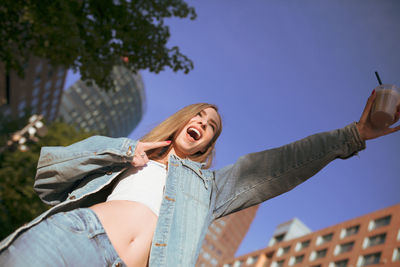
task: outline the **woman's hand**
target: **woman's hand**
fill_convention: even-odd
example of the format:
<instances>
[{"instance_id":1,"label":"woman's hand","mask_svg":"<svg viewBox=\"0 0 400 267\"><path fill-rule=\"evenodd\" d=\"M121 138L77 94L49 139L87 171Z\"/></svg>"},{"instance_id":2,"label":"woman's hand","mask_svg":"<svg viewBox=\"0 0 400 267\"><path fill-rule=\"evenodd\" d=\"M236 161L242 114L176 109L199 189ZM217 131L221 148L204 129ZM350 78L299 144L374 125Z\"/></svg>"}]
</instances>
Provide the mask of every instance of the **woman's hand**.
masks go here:
<instances>
[{"instance_id":1,"label":"woman's hand","mask_svg":"<svg viewBox=\"0 0 400 267\"><path fill-rule=\"evenodd\" d=\"M374 128L371 122L370 115L373 103L376 97L376 93L374 90L373 92L369 98L363 112L361 117L358 123L357 122L357 127L360 134L360 136L363 140L367 140L372 139L392 133L400 130L400 125L392 128L387 127L385 128ZM395 119L394 123L395 123L399 120L400 114L400 105L395 115Z\"/></svg>"},{"instance_id":2,"label":"woman's hand","mask_svg":"<svg viewBox=\"0 0 400 267\"><path fill-rule=\"evenodd\" d=\"M161 141L159 142L138 142L136 146L134 155L131 164L136 167L141 167L145 165L149 160L146 154L146 151L153 149L162 147L170 145L171 141Z\"/></svg>"}]
</instances>

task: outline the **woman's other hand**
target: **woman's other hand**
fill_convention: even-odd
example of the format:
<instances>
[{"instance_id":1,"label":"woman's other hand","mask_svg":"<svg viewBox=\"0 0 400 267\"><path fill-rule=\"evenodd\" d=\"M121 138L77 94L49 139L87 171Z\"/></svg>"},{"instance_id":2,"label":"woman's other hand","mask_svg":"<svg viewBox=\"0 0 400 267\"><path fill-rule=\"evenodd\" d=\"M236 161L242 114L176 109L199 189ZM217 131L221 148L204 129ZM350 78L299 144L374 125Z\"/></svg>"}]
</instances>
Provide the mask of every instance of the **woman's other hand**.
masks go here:
<instances>
[{"instance_id":1,"label":"woman's other hand","mask_svg":"<svg viewBox=\"0 0 400 267\"><path fill-rule=\"evenodd\" d=\"M161 141L159 142L138 142L136 146L134 155L131 164L136 167L141 167L145 165L149 160L146 154L146 151L153 149L162 147L170 145L171 141Z\"/></svg>"},{"instance_id":2,"label":"woman's other hand","mask_svg":"<svg viewBox=\"0 0 400 267\"><path fill-rule=\"evenodd\" d=\"M360 134L360 136L363 140L367 140L372 139L392 133L400 130L400 125L397 126L392 128L387 127L385 128L374 128L371 122L370 115L373 104L374 101L376 97L376 93L375 90L374 90L370 97L369 96L368 100L361 117L358 123L357 124L357 128ZM400 114L400 105L395 115L395 119L394 123L395 123L399 120Z\"/></svg>"}]
</instances>

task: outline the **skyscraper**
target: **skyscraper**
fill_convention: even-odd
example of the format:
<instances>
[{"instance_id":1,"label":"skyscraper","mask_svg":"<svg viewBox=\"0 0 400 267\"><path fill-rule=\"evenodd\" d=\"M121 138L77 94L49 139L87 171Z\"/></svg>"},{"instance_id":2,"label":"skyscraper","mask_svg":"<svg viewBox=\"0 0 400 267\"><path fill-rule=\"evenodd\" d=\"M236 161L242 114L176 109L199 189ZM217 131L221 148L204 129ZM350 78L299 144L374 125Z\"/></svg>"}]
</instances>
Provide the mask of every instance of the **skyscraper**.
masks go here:
<instances>
[{"instance_id":1,"label":"skyscraper","mask_svg":"<svg viewBox=\"0 0 400 267\"><path fill-rule=\"evenodd\" d=\"M199 267L205 267L220 266L224 259L232 258L246 234L255 216L259 206L257 205L229 215L213 222L210 226L206 235L196 266Z\"/></svg>"},{"instance_id":2,"label":"skyscraper","mask_svg":"<svg viewBox=\"0 0 400 267\"><path fill-rule=\"evenodd\" d=\"M90 131L95 131L103 135L114 137L119 137L126 136L134 129L141 119L144 113L145 101L144 85L140 74L135 74L120 65L113 68L113 74L115 89L107 91L100 89L97 85L89 86L83 81L78 81L64 92L60 109L60 116L66 123L73 124L80 128Z\"/></svg>"},{"instance_id":3,"label":"skyscraper","mask_svg":"<svg viewBox=\"0 0 400 267\"><path fill-rule=\"evenodd\" d=\"M6 116L11 116L15 118L24 116L27 110L34 114L42 114L47 121L51 121L55 119L58 111L66 74L65 68L60 66L55 67L51 65L44 59L40 59L32 56L28 63L24 67L25 73L25 77L21 78L13 71L7 74L3 64L0 64L0 112Z\"/></svg>"},{"instance_id":4,"label":"skyscraper","mask_svg":"<svg viewBox=\"0 0 400 267\"><path fill-rule=\"evenodd\" d=\"M228 260L221 266L226 267L283 267L287 266L334 267L389 266L400 266L400 203L393 206L380 210L313 232L291 238L280 238L281 234L290 236L289 231L281 231L279 235L274 235L268 247L236 258ZM288 226L292 224L293 220L285 224ZM291 227L285 227L289 230Z\"/></svg>"}]
</instances>

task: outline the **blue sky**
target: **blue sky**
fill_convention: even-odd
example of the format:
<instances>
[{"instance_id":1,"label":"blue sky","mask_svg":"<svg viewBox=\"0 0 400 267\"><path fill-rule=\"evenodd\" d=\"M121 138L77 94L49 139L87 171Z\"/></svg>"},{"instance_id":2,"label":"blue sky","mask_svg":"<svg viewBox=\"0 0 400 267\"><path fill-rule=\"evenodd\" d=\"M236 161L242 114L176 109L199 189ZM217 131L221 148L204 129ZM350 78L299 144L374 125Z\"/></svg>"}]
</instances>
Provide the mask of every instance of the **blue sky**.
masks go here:
<instances>
[{"instance_id":1,"label":"blue sky","mask_svg":"<svg viewBox=\"0 0 400 267\"><path fill-rule=\"evenodd\" d=\"M223 0L209 1L188 1L197 10L198 18L194 21L173 19L168 21L171 31L170 45L178 45L194 62L195 69L187 75L167 70L159 74L142 73L146 89L147 107L142 122L129 136L135 139L139 138L169 115L186 105L199 102L210 102L218 105L223 119L224 128L217 147L217 154L214 168L220 168L235 161L240 155L283 145L317 132L339 128L359 119L368 96L377 84L374 71L378 70L384 83L400 84L400 1L396 0L263 0ZM293 190L262 204L253 223L236 255L241 255L266 246L276 226L296 216L314 231L400 202L400 132L389 136L367 142L367 149L350 159L334 161L315 176ZM67 85L73 83L78 75L69 75Z\"/></svg>"}]
</instances>

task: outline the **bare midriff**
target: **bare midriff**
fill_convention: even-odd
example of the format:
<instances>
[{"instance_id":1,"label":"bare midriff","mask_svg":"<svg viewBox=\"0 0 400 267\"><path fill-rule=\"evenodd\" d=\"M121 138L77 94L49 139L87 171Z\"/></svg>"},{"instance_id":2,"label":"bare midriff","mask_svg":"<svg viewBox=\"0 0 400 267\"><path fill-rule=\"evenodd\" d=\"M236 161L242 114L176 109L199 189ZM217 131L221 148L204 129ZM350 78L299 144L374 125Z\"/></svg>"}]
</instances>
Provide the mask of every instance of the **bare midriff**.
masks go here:
<instances>
[{"instance_id":1,"label":"bare midriff","mask_svg":"<svg viewBox=\"0 0 400 267\"><path fill-rule=\"evenodd\" d=\"M137 202L125 200L113 200L93 205L95 206L89 207L95 212L102 224L112 244L119 256L128 267L142 267L147 265L148 258L150 250L152 238L154 233L158 217L146 206L144 204Z\"/></svg>"}]
</instances>

